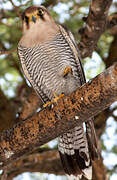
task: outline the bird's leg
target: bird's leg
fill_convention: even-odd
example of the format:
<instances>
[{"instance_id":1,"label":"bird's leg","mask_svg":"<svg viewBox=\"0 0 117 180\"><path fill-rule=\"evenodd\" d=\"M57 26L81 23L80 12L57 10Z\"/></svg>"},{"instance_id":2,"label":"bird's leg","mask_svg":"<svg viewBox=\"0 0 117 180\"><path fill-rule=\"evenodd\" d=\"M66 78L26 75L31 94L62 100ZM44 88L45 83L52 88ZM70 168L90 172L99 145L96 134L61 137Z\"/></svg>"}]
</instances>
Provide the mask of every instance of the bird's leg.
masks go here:
<instances>
[{"instance_id":1,"label":"bird's leg","mask_svg":"<svg viewBox=\"0 0 117 180\"><path fill-rule=\"evenodd\" d=\"M54 101L50 101L48 102L42 106L44 107L44 108L52 104L53 102Z\"/></svg>"},{"instance_id":2,"label":"bird's leg","mask_svg":"<svg viewBox=\"0 0 117 180\"><path fill-rule=\"evenodd\" d=\"M50 101L43 105L44 108L56 102L65 95L63 93L58 96L55 92L54 95L53 93L54 99L51 101ZM66 66L66 68L65 68L63 73L62 74L64 78L68 73L70 73L72 74L72 68L70 66Z\"/></svg>"},{"instance_id":3,"label":"bird's leg","mask_svg":"<svg viewBox=\"0 0 117 180\"><path fill-rule=\"evenodd\" d=\"M56 102L65 95L63 93L58 96L55 92L54 94L54 99L52 101L48 102L42 106L44 107L44 108Z\"/></svg>"},{"instance_id":4,"label":"bird's leg","mask_svg":"<svg viewBox=\"0 0 117 180\"><path fill-rule=\"evenodd\" d=\"M58 100L64 96L64 94L63 93L58 96L55 92L54 94L54 97L53 102L57 102Z\"/></svg>"},{"instance_id":5,"label":"bird's leg","mask_svg":"<svg viewBox=\"0 0 117 180\"><path fill-rule=\"evenodd\" d=\"M67 66L64 70L64 71L62 74L64 78L68 73L70 73L72 74L72 68L69 66Z\"/></svg>"}]
</instances>

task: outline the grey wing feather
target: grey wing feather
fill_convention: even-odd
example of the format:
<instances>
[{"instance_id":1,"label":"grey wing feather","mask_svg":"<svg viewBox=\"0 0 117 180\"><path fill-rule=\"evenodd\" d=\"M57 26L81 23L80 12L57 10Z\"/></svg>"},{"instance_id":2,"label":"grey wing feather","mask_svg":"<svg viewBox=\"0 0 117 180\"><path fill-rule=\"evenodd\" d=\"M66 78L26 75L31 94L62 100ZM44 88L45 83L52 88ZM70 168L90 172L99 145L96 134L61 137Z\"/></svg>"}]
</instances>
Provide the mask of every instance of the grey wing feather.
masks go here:
<instances>
[{"instance_id":1,"label":"grey wing feather","mask_svg":"<svg viewBox=\"0 0 117 180\"><path fill-rule=\"evenodd\" d=\"M72 31L70 31L65 27L63 25L59 25L61 30L63 30L64 34L66 32L68 35L69 40L70 38L71 43L69 44L72 44L72 51L74 48L74 54L76 54L77 58L75 58L75 60L77 65L78 73L78 77L79 75L81 85L85 83L86 81L84 72L81 62L81 58L80 53L78 47L78 45L77 45L73 35L71 32Z\"/></svg>"},{"instance_id":2,"label":"grey wing feather","mask_svg":"<svg viewBox=\"0 0 117 180\"><path fill-rule=\"evenodd\" d=\"M98 159L100 156L100 151L99 149L96 135L93 120L94 122L94 118L90 118L92 119L88 120L88 122L86 122L86 135L88 142L88 144L89 146L92 159L93 160ZM68 30L68 32L69 36L74 44L74 45L76 48L78 52L79 61L76 63L80 64L80 68L82 68L78 71L83 75L83 77L81 81L81 85L85 83L86 81L83 69L82 67L80 54L79 50L74 38L73 34Z\"/></svg>"}]
</instances>

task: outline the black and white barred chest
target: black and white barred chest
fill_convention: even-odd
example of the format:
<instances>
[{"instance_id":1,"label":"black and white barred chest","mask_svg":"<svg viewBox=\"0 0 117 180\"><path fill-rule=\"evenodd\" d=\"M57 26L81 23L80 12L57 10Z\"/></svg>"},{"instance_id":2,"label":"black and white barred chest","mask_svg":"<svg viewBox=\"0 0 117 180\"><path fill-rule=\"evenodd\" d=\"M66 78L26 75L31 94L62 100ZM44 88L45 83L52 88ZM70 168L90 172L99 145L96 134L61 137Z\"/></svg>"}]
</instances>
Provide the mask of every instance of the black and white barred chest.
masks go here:
<instances>
[{"instance_id":1,"label":"black and white barred chest","mask_svg":"<svg viewBox=\"0 0 117 180\"><path fill-rule=\"evenodd\" d=\"M81 85L80 80L78 76L78 71L76 61L73 53L71 49L63 35L59 33L55 37L50 43L50 41L45 43L36 45L35 47L31 48L21 47L23 46L19 45L18 50L23 70L28 80L29 80L34 88L38 93L40 95L44 102L52 99L54 94L60 95L61 93L68 94L69 94L74 91L77 87ZM65 69L69 65L72 69L72 74L67 76L68 77L63 77L63 73ZM27 73L28 73L28 77L27 77Z\"/></svg>"}]
</instances>

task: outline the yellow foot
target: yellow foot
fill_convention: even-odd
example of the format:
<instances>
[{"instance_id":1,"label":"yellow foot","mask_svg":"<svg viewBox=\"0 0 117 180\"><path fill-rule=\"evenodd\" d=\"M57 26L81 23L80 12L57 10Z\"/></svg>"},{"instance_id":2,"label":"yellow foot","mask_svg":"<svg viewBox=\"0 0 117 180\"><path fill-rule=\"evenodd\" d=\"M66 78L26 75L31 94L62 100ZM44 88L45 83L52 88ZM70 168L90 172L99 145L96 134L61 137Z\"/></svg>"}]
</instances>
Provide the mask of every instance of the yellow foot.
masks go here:
<instances>
[{"instance_id":1,"label":"yellow foot","mask_svg":"<svg viewBox=\"0 0 117 180\"><path fill-rule=\"evenodd\" d=\"M44 107L44 108L52 104L54 102L51 101L49 102L48 102L42 106Z\"/></svg>"},{"instance_id":2,"label":"yellow foot","mask_svg":"<svg viewBox=\"0 0 117 180\"><path fill-rule=\"evenodd\" d=\"M56 102L65 95L63 94L62 94L58 96L54 93L54 97L55 97L52 101L48 102L42 106L44 107L44 108Z\"/></svg>"},{"instance_id":3,"label":"yellow foot","mask_svg":"<svg viewBox=\"0 0 117 180\"><path fill-rule=\"evenodd\" d=\"M58 100L64 96L64 94L62 94L58 96L55 94L54 93L55 99L54 97L53 102L57 102Z\"/></svg>"},{"instance_id":4,"label":"yellow foot","mask_svg":"<svg viewBox=\"0 0 117 180\"><path fill-rule=\"evenodd\" d=\"M69 66L67 66L64 71L63 74L63 76L65 76L70 72L72 75L72 68Z\"/></svg>"}]
</instances>

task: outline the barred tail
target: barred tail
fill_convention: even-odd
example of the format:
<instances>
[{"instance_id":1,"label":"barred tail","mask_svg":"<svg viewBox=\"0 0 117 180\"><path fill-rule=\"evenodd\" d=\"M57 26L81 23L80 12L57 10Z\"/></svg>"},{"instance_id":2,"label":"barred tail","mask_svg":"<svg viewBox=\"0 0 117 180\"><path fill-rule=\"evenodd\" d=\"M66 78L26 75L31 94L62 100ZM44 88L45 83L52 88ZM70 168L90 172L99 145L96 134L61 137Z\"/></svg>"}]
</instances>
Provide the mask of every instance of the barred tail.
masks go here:
<instances>
[{"instance_id":1,"label":"barred tail","mask_svg":"<svg viewBox=\"0 0 117 180\"><path fill-rule=\"evenodd\" d=\"M98 157L98 152L96 138L94 127L92 124L94 122L90 121L89 120L89 124L87 121L86 126L86 132L84 132L83 125L76 127L68 132L59 137L59 140L58 147L61 159L62 164L66 174L67 174L69 180L79 180L82 176L82 175L91 180L92 178L92 168L91 161Z\"/></svg>"},{"instance_id":2,"label":"barred tail","mask_svg":"<svg viewBox=\"0 0 117 180\"><path fill-rule=\"evenodd\" d=\"M86 121L86 134L88 145L90 156L93 161L100 158L101 156L101 155L98 145L96 134L94 126L93 119L90 119L90 121L89 119L87 123Z\"/></svg>"}]
</instances>

